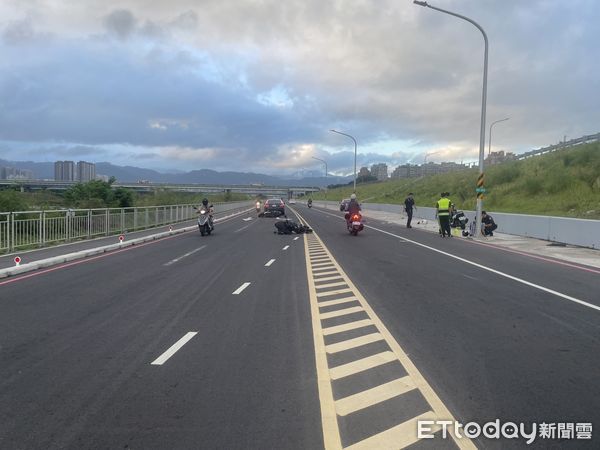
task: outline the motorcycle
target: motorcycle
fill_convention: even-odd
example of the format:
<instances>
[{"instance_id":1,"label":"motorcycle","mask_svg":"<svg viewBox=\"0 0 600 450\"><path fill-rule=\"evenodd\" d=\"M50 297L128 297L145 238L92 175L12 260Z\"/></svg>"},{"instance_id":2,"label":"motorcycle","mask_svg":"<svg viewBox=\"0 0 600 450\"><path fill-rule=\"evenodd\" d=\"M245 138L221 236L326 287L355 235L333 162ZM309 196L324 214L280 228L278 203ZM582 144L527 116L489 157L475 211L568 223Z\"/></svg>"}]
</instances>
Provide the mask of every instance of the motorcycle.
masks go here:
<instances>
[{"instance_id":1,"label":"motorcycle","mask_svg":"<svg viewBox=\"0 0 600 450\"><path fill-rule=\"evenodd\" d=\"M351 217L349 213L346 215L347 227L348 230L351 235L357 236L358 232L363 230L364 226L362 222L362 214L358 213L353 214Z\"/></svg>"},{"instance_id":2,"label":"motorcycle","mask_svg":"<svg viewBox=\"0 0 600 450\"><path fill-rule=\"evenodd\" d=\"M202 236L209 235L214 229L214 225L208 210L202 207L198 212L199 213L197 221L199 230Z\"/></svg>"},{"instance_id":3,"label":"motorcycle","mask_svg":"<svg viewBox=\"0 0 600 450\"><path fill-rule=\"evenodd\" d=\"M262 202L258 201L256 203L256 210L257 214L260 214L261 210L261 203Z\"/></svg>"},{"instance_id":4,"label":"motorcycle","mask_svg":"<svg viewBox=\"0 0 600 450\"><path fill-rule=\"evenodd\" d=\"M308 208L312 208L312 201L308 201L307 204Z\"/></svg>"},{"instance_id":5,"label":"motorcycle","mask_svg":"<svg viewBox=\"0 0 600 450\"><path fill-rule=\"evenodd\" d=\"M469 221L464 212L460 210L453 211L450 221L450 226L453 228L458 228L462 230L462 236L466 237L469 235L469 231L466 230L466 225Z\"/></svg>"}]
</instances>

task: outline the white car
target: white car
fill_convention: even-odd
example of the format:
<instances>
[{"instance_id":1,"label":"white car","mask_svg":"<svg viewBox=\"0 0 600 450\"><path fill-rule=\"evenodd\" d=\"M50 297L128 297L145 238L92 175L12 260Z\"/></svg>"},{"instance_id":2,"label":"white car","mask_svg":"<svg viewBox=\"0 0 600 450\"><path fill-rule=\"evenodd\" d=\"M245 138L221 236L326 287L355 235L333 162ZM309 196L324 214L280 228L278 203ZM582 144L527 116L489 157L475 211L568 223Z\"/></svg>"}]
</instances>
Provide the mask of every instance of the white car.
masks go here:
<instances>
[{"instance_id":1,"label":"white car","mask_svg":"<svg viewBox=\"0 0 600 450\"><path fill-rule=\"evenodd\" d=\"M296 200L294 199L289 199L288 202L288 204L296 204Z\"/></svg>"}]
</instances>

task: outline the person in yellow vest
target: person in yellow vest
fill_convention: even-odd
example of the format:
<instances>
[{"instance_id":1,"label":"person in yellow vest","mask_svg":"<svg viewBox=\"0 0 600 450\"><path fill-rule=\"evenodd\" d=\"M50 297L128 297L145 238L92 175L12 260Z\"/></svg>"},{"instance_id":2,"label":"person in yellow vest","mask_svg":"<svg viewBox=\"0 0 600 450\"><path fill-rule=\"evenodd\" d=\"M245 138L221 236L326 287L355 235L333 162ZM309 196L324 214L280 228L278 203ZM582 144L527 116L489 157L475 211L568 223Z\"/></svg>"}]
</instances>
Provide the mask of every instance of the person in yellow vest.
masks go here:
<instances>
[{"instance_id":1,"label":"person in yellow vest","mask_svg":"<svg viewBox=\"0 0 600 450\"><path fill-rule=\"evenodd\" d=\"M451 202L449 198L448 199L449 193L447 192L442 192L441 197L436 204L436 215L438 219L440 227L440 232L442 237L446 236L451 237L450 222L450 214Z\"/></svg>"}]
</instances>

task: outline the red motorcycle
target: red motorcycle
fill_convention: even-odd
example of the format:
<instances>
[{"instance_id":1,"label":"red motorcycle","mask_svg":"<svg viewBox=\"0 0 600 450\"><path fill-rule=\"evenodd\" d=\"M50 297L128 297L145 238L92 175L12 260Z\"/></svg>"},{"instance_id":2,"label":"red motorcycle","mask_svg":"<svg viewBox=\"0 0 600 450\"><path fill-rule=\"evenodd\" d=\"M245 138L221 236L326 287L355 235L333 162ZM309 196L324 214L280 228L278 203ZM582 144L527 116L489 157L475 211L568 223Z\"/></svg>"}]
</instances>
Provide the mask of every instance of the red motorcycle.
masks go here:
<instances>
[{"instance_id":1,"label":"red motorcycle","mask_svg":"<svg viewBox=\"0 0 600 450\"><path fill-rule=\"evenodd\" d=\"M347 228L350 234L356 236L358 232L363 230L364 226L362 220L362 215L359 213L354 213L351 217L349 212L346 215Z\"/></svg>"}]
</instances>

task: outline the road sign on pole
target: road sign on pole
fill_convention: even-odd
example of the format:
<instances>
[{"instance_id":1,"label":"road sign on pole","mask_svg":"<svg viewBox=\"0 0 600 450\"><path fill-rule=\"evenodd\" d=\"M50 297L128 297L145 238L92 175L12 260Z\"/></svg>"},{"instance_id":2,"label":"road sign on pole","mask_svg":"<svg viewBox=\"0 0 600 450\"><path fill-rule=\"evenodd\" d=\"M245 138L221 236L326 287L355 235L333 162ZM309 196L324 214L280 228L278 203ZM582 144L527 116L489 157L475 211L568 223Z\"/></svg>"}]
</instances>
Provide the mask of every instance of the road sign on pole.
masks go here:
<instances>
[{"instance_id":1,"label":"road sign on pole","mask_svg":"<svg viewBox=\"0 0 600 450\"><path fill-rule=\"evenodd\" d=\"M16 266L20 266L21 260L22 259L18 256L16 256L15 258L14 256L14 261Z\"/></svg>"},{"instance_id":2,"label":"road sign on pole","mask_svg":"<svg viewBox=\"0 0 600 450\"><path fill-rule=\"evenodd\" d=\"M124 235L119 235L119 239L118 237L120 243L122 243L124 239Z\"/></svg>"}]
</instances>

